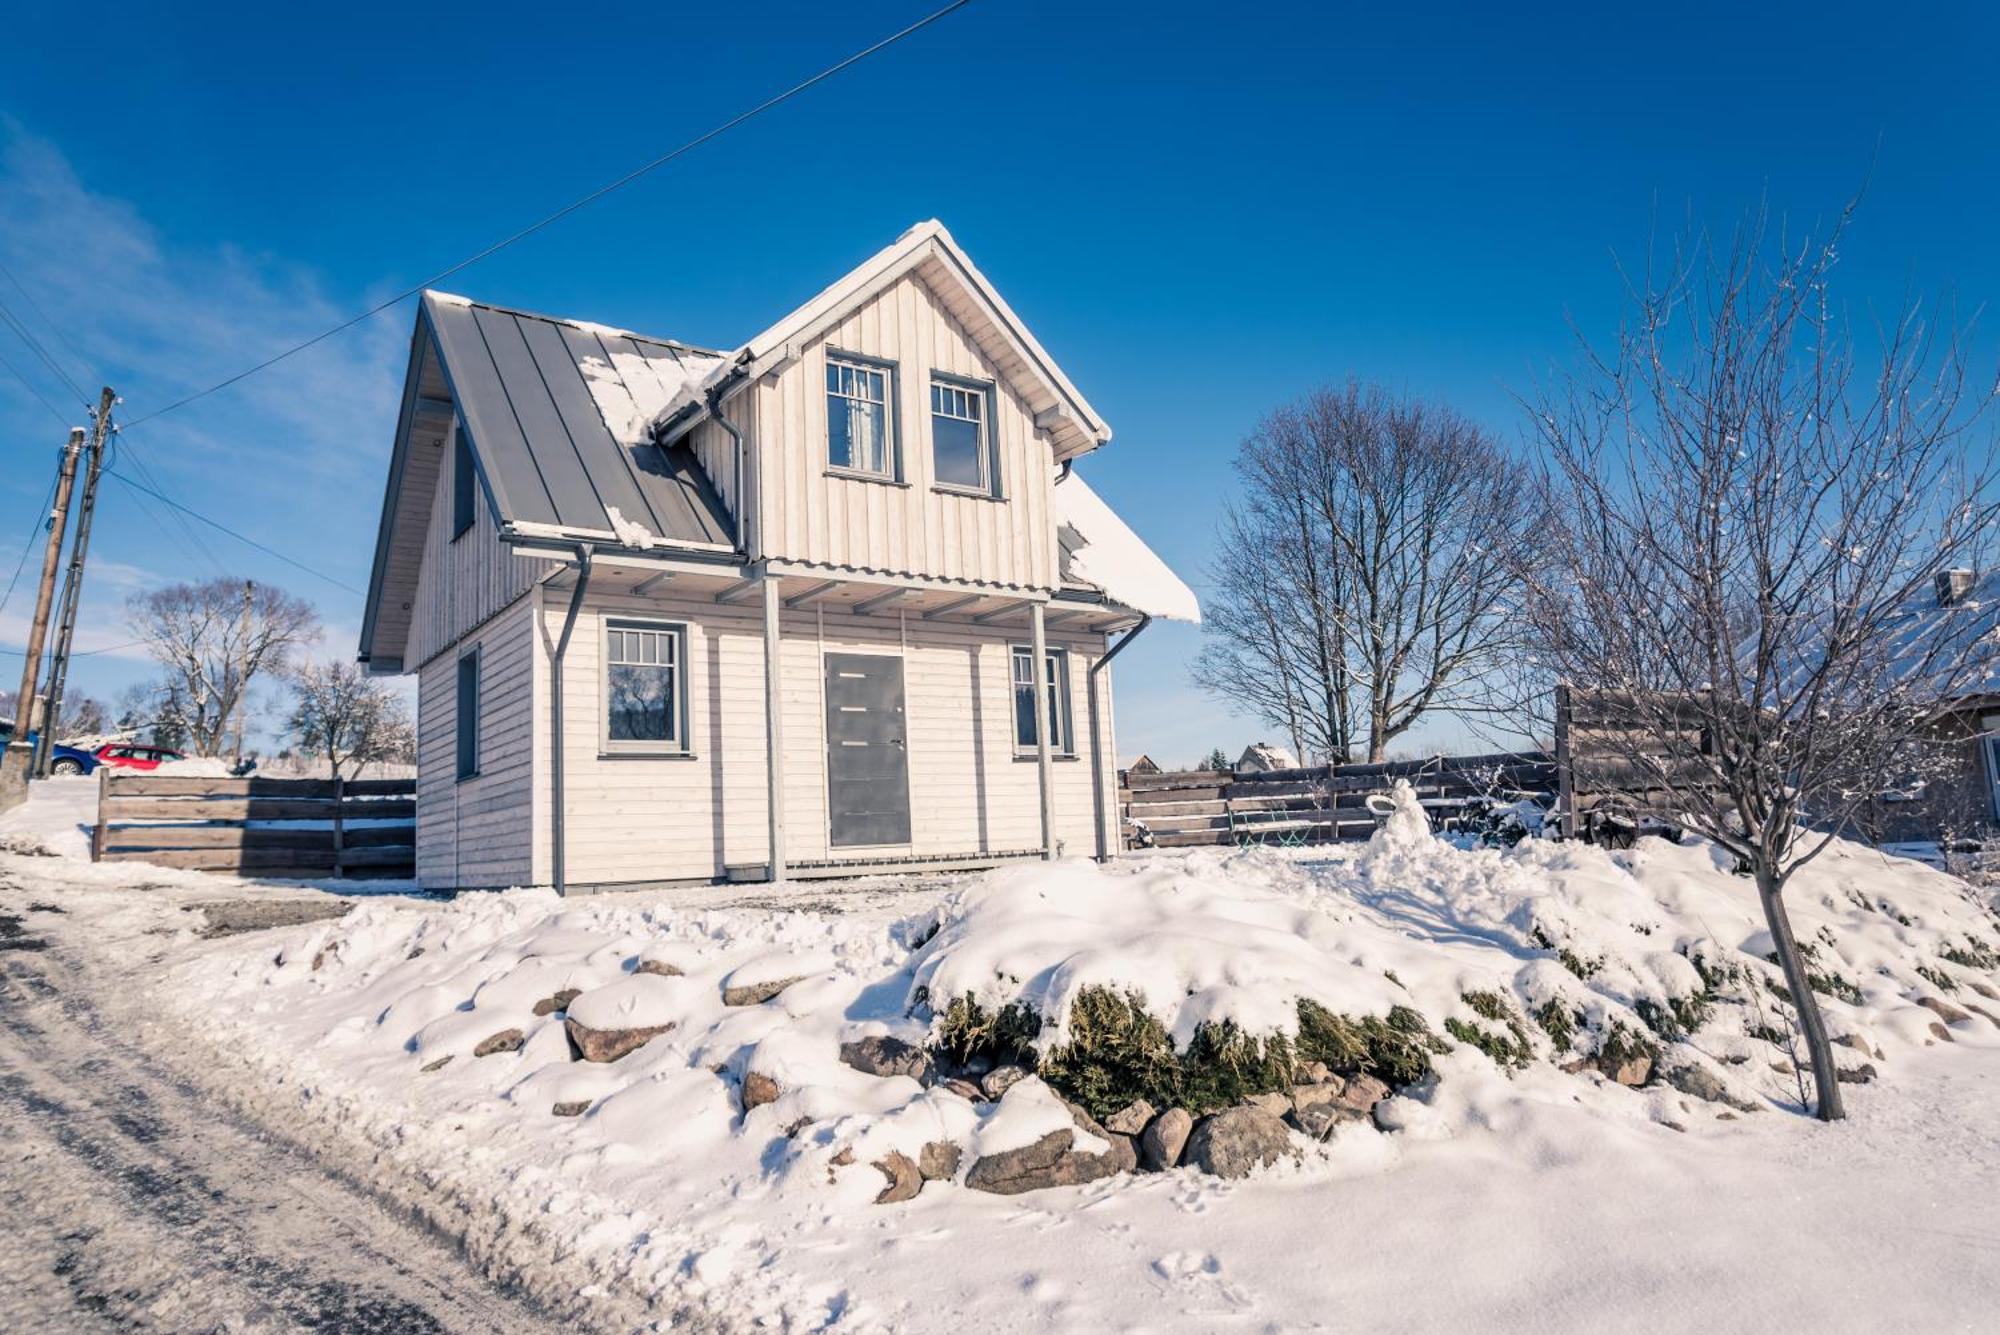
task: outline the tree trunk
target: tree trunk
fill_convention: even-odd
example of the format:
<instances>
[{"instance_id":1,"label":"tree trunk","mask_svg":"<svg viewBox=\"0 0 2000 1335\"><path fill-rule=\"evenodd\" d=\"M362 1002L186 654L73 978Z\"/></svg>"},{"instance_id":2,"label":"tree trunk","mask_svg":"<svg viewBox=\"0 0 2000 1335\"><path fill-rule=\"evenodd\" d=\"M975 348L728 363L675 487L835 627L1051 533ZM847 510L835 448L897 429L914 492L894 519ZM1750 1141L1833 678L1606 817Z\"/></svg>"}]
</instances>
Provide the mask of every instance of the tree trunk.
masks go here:
<instances>
[{"instance_id":1,"label":"tree trunk","mask_svg":"<svg viewBox=\"0 0 2000 1335\"><path fill-rule=\"evenodd\" d=\"M1818 1119L1829 1122L1845 1118L1830 1041L1782 900L1782 889L1775 876L1764 865L1754 869L1762 906L1805 1041L1814 1080Z\"/></svg>"}]
</instances>

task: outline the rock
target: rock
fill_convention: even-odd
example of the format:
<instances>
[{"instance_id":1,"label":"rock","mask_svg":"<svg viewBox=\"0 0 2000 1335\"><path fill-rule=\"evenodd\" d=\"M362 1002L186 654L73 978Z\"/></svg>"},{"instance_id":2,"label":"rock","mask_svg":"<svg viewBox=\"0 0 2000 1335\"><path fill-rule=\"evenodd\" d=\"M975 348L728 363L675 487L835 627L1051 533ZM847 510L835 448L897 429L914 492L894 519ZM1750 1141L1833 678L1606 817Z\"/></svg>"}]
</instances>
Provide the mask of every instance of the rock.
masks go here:
<instances>
[{"instance_id":1,"label":"rock","mask_svg":"<svg viewBox=\"0 0 2000 1335\"><path fill-rule=\"evenodd\" d=\"M840 1045L840 1059L848 1066L871 1076L884 1077L906 1076L926 1085L931 1083L934 1073L931 1058L923 1049L901 1039L885 1036L870 1036Z\"/></svg>"},{"instance_id":2,"label":"rock","mask_svg":"<svg viewBox=\"0 0 2000 1335\"><path fill-rule=\"evenodd\" d=\"M741 1091L741 1104L745 1114L758 1107L775 1102L781 1095L781 1088L774 1079L762 1073L753 1071L744 1076Z\"/></svg>"},{"instance_id":3,"label":"rock","mask_svg":"<svg viewBox=\"0 0 2000 1335\"><path fill-rule=\"evenodd\" d=\"M1930 1010L1948 1025L1968 1021L1972 1018L1968 1012L1939 998L1926 996L1918 999L1916 1004Z\"/></svg>"},{"instance_id":4,"label":"rock","mask_svg":"<svg viewBox=\"0 0 2000 1335\"><path fill-rule=\"evenodd\" d=\"M873 1166L885 1176L887 1184L874 1200L877 1205L899 1203L915 1198L921 1190L924 1179L917 1164L900 1152L892 1151L882 1159L875 1161Z\"/></svg>"},{"instance_id":5,"label":"rock","mask_svg":"<svg viewBox=\"0 0 2000 1335\"><path fill-rule=\"evenodd\" d=\"M587 1112L591 1105L591 1100L556 1102L552 1108L552 1114L557 1117L575 1117Z\"/></svg>"},{"instance_id":6,"label":"rock","mask_svg":"<svg viewBox=\"0 0 2000 1335\"><path fill-rule=\"evenodd\" d=\"M473 1050L473 1057L480 1058L500 1053L511 1053L519 1050L524 1042L524 1034L520 1028L510 1028L494 1034L478 1043Z\"/></svg>"},{"instance_id":7,"label":"rock","mask_svg":"<svg viewBox=\"0 0 2000 1335\"><path fill-rule=\"evenodd\" d=\"M1338 1078L1324 1062L1315 1060L1304 1063L1299 1069L1302 1084L1318 1085L1336 1082Z\"/></svg>"},{"instance_id":8,"label":"rock","mask_svg":"<svg viewBox=\"0 0 2000 1335\"><path fill-rule=\"evenodd\" d=\"M568 988L559 991L549 997L536 1002L533 1008L533 1014L538 1017L544 1016L557 1012L566 1011L569 1005L580 993L580 989Z\"/></svg>"},{"instance_id":9,"label":"rock","mask_svg":"<svg viewBox=\"0 0 2000 1335\"><path fill-rule=\"evenodd\" d=\"M1843 1045L1870 1057L1880 1059L1881 1054L1872 1048L1867 1039L1858 1032L1852 1032L1835 1037L1832 1041Z\"/></svg>"},{"instance_id":10,"label":"rock","mask_svg":"<svg viewBox=\"0 0 2000 1335\"><path fill-rule=\"evenodd\" d=\"M1985 983L1976 979L1968 980L1968 985L1979 995L1989 1000L2000 1001L2000 991Z\"/></svg>"},{"instance_id":11,"label":"rock","mask_svg":"<svg viewBox=\"0 0 2000 1335\"><path fill-rule=\"evenodd\" d=\"M961 1147L952 1141L936 1141L925 1144L921 1149L917 1164L919 1173L924 1180L948 1180L955 1177L962 1157Z\"/></svg>"},{"instance_id":12,"label":"rock","mask_svg":"<svg viewBox=\"0 0 2000 1335\"><path fill-rule=\"evenodd\" d=\"M1240 1105L1204 1118L1193 1130L1185 1150L1186 1161L1207 1173L1227 1179L1246 1178L1257 1168L1271 1165L1292 1152L1289 1130L1276 1116L1255 1106Z\"/></svg>"},{"instance_id":13,"label":"rock","mask_svg":"<svg viewBox=\"0 0 2000 1335\"><path fill-rule=\"evenodd\" d=\"M971 1081L959 1078L953 1078L942 1082L942 1088L969 1101L984 1101L986 1096L982 1088Z\"/></svg>"},{"instance_id":14,"label":"rock","mask_svg":"<svg viewBox=\"0 0 2000 1335\"><path fill-rule=\"evenodd\" d=\"M431 1073L441 1070L451 1062L454 1054L447 1054L421 1067L421 1073Z\"/></svg>"},{"instance_id":15,"label":"rock","mask_svg":"<svg viewBox=\"0 0 2000 1335\"><path fill-rule=\"evenodd\" d=\"M1104 1125L1108 1131L1127 1136L1138 1136L1156 1116L1155 1108L1146 1100L1140 1099L1135 1101L1106 1119Z\"/></svg>"},{"instance_id":16,"label":"rock","mask_svg":"<svg viewBox=\"0 0 2000 1335\"><path fill-rule=\"evenodd\" d=\"M1386 1083L1371 1075L1357 1074L1344 1081L1344 1089L1337 1101L1341 1106L1363 1116L1371 1114L1377 1105L1391 1096L1392 1091Z\"/></svg>"},{"instance_id":17,"label":"rock","mask_svg":"<svg viewBox=\"0 0 2000 1335\"><path fill-rule=\"evenodd\" d=\"M736 1007L759 1005L781 994L784 990L802 979L804 975L734 985L726 985L723 990L723 1000L725 1005Z\"/></svg>"},{"instance_id":18,"label":"rock","mask_svg":"<svg viewBox=\"0 0 2000 1335\"><path fill-rule=\"evenodd\" d=\"M1628 1055L1622 1060L1613 1060L1601 1053L1595 1064L1597 1069L1607 1078L1618 1084L1634 1088L1645 1085L1652 1072L1653 1064L1651 1057L1643 1052L1635 1052Z\"/></svg>"},{"instance_id":19,"label":"rock","mask_svg":"<svg viewBox=\"0 0 2000 1335\"><path fill-rule=\"evenodd\" d=\"M1336 1079L1295 1086L1291 1092L1290 1101L1291 1110L1295 1117L1303 1115L1308 1109L1335 1104L1345 1092L1345 1082Z\"/></svg>"},{"instance_id":20,"label":"rock","mask_svg":"<svg viewBox=\"0 0 2000 1335\"><path fill-rule=\"evenodd\" d=\"M565 1021L567 1033L578 1054L586 1061L602 1063L614 1062L647 1043L652 1038L673 1029L672 1024L634 1028L608 1029L592 1029L566 1014Z\"/></svg>"},{"instance_id":21,"label":"rock","mask_svg":"<svg viewBox=\"0 0 2000 1335\"><path fill-rule=\"evenodd\" d=\"M1928 1024L1928 1031L1938 1040L1948 1042L1955 1041L1950 1032L1943 1023L1933 1021Z\"/></svg>"},{"instance_id":22,"label":"rock","mask_svg":"<svg viewBox=\"0 0 2000 1335\"><path fill-rule=\"evenodd\" d=\"M1996 1016L1994 1012L1980 1006L1975 1003L1967 1002L1965 1009L1985 1019L1991 1024L2000 1027L2000 1016Z\"/></svg>"},{"instance_id":23,"label":"rock","mask_svg":"<svg viewBox=\"0 0 2000 1335\"><path fill-rule=\"evenodd\" d=\"M405 957L406 961L414 960L424 955L426 948L420 945L417 945L412 947Z\"/></svg>"},{"instance_id":24,"label":"rock","mask_svg":"<svg viewBox=\"0 0 2000 1335\"><path fill-rule=\"evenodd\" d=\"M1836 1073L1837 1082L1844 1083L1865 1084L1873 1081L1877 1073L1875 1067L1869 1063L1863 1063L1851 1068L1837 1068Z\"/></svg>"},{"instance_id":25,"label":"rock","mask_svg":"<svg viewBox=\"0 0 2000 1335\"><path fill-rule=\"evenodd\" d=\"M1747 1112L1757 1110L1757 1106L1733 1095L1718 1075L1704 1066L1692 1061L1685 1061L1664 1067L1661 1077L1671 1087L1692 1097Z\"/></svg>"},{"instance_id":26,"label":"rock","mask_svg":"<svg viewBox=\"0 0 2000 1335\"><path fill-rule=\"evenodd\" d=\"M1100 1155L1073 1150L1075 1131L1063 1128L1051 1132L1029 1145L979 1158L967 1173L966 1187L1005 1196L1050 1187L1077 1185L1132 1170L1136 1161L1131 1139L1114 1135L1109 1137L1111 1149Z\"/></svg>"},{"instance_id":27,"label":"rock","mask_svg":"<svg viewBox=\"0 0 2000 1335\"><path fill-rule=\"evenodd\" d=\"M1295 1109L1290 1120L1301 1132L1316 1140L1327 1140L1338 1127L1352 1120L1333 1102L1309 1104L1304 1109Z\"/></svg>"},{"instance_id":28,"label":"rock","mask_svg":"<svg viewBox=\"0 0 2000 1335\"><path fill-rule=\"evenodd\" d=\"M980 1081L981 1087L988 1099L998 1101L1007 1090L1030 1075L1027 1070L1017 1065L1007 1064L995 1068L984 1076Z\"/></svg>"},{"instance_id":29,"label":"rock","mask_svg":"<svg viewBox=\"0 0 2000 1335\"><path fill-rule=\"evenodd\" d=\"M844 1167L852 1165L854 1161L854 1155L851 1147L844 1147L830 1158L830 1163L836 1167Z\"/></svg>"},{"instance_id":30,"label":"rock","mask_svg":"<svg viewBox=\"0 0 2000 1335\"><path fill-rule=\"evenodd\" d=\"M1152 1171L1162 1171L1178 1165L1193 1126L1192 1116L1186 1109L1175 1107L1160 1113L1143 1131L1140 1138L1141 1161Z\"/></svg>"},{"instance_id":31,"label":"rock","mask_svg":"<svg viewBox=\"0 0 2000 1335\"><path fill-rule=\"evenodd\" d=\"M641 959L634 968L635 974L648 974L665 977L677 977L684 976L684 970L672 962L655 959Z\"/></svg>"},{"instance_id":32,"label":"rock","mask_svg":"<svg viewBox=\"0 0 2000 1335\"><path fill-rule=\"evenodd\" d=\"M1242 1106L1257 1108L1267 1113L1274 1118L1281 1119L1292 1110L1292 1101L1288 1094L1275 1092L1247 1095L1242 1101Z\"/></svg>"}]
</instances>

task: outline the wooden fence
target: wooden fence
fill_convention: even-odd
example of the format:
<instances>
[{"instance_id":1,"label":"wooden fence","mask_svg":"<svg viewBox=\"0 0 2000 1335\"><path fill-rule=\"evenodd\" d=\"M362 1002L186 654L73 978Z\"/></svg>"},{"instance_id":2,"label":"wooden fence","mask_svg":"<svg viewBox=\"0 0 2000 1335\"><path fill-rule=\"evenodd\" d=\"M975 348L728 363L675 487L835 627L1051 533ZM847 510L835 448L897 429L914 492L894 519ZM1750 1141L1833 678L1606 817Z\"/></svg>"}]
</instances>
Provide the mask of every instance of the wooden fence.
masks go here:
<instances>
[{"instance_id":1,"label":"wooden fence","mask_svg":"<svg viewBox=\"0 0 2000 1335\"><path fill-rule=\"evenodd\" d=\"M1367 803L1370 796L1387 794L1398 779L1407 780L1433 815L1451 816L1475 801L1490 797L1509 799L1520 793L1554 794L1557 778L1553 757L1543 751L1301 768L1253 773L1210 771L1121 773L1120 806L1128 846L1178 847L1276 842L1293 843L1368 838L1380 822Z\"/></svg>"},{"instance_id":2,"label":"wooden fence","mask_svg":"<svg viewBox=\"0 0 2000 1335\"><path fill-rule=\"evenodd\" d=\"M145 862L168 867L281 878L371 877L408 878L414 875L415 783L413 779L337 780L160 776L100 768L99 810L92 845L93 860Z\"/></svg>"}]
</instances>

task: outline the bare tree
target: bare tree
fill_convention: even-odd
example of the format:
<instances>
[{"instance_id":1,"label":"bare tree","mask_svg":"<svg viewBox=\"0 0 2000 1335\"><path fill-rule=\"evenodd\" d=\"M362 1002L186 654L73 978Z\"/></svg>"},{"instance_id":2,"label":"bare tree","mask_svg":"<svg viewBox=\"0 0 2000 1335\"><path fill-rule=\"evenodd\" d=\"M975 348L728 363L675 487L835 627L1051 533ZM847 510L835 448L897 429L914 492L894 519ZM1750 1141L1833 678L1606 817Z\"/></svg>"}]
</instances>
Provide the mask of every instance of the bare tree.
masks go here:
<instances>
[{"instance_id":1,"label":"bare tree","mask_svg":"<svg viewBox=\"0 0 2000 1335\"><path fill-rule=\"evenodd\" d=\"M318 637L321 624L312 605L275 587L225 578L198 584L180 584L136 595L127 603L131 627L164 670L164 678L155 696L157 725L184 736L195 755L220 755L234 730L239 751L250 686L261 674L281 674L295 651Z\"/></svg>"},{"instance_id":2,"label":"bare tree","mask_svg":"<svg viewBox=\"0 0 2000 1335\"><path fill-rule=\"evenodd\" d=\"M349 662L334 661L302 665L293 676L294 701L289 728L302 751L327 759L333 778L353 777L370 763L414 757L414 734L404 701L386 685Z\"/></svg>"},{"instance_id":3,"label":"bare tree","mask_svg":"<svg viewBox=\"0 0 2000 1335\"><path fill-rule=\"evenodd\" d=\"M1208 641L1196 665L1201 685L1287 732L1298 750L1345 762L1365 740L1367 759L1381 760L1390 744L1432 711L1487 712L1495 708L1486 677L1513 644L1512 574L1522 563L1537 504L1520 468L1472 422L1448 408L1352 382L1339 389L1323 389L1270 415L1241 447L1236 465L1243 492L1230 511L1204 612Z\"/></svg>"},{"instance_id":4,"label":"bare tree","mask_svg":"<svg viewBox=\"0 0 2000 1335\"><path fill-rule=\"evenodd\" d=\"M1940 572L1976 557L1996 520L1990 442L1974 442L1968 430L1991 390L1969 384L1959 333L1932 328L1912 303L1880 329L1879 348L1859 353L1828 292L1845 213L1826 240L1791 244L1759 214L1728 244L1696 236L1633 292L1633 319L1613 346L1546 393L1537 420L1563 506L1543 534L1547 572L1524 571L1525 608L1541 657L1556 676L1616 703L1609 752L1638 811L1716 841L1754 881L1812 1063L1818 1116L1836 1120L1843 1110L1827 1033L1783 900L1786 884L1927 748L1926 730L1984 651L1935 584Z\"/></svg>"}]
</instances>

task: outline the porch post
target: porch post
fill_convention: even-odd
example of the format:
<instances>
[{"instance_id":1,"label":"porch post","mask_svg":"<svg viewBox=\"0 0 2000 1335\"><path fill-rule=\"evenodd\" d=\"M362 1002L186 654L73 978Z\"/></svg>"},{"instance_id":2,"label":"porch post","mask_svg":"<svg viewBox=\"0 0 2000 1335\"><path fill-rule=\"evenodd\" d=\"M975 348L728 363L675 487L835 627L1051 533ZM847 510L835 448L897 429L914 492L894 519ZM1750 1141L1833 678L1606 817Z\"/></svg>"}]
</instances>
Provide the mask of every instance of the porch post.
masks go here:
<instances>
[{"instance_id":1,"label":"porch post","mask_svg":"<svg viewBox=\"0 0 2000 1335\"><path fill-rule=\"evenodd\" d=\"M786 879L785 831L782 764L783 757L781 693L780 578L767 571L762 575L766 685L768 810L769 814L769 881L781 885Z\"/></svg>"},{"instance_id":2,"label":"porch post","mask_svg":"<svg viewBox=\"0 0 2000 1335\"><path fill-rule=\"evenodd\" d=\"M1055 830L1052 783L1052 753L1044 605L1038 601L1031 604L1031 646L1038 745L1037 759L1043 854L1045 861L1055 858Z\"/></svg>"}]
</instances>

